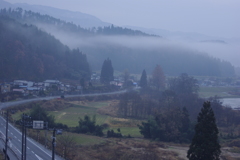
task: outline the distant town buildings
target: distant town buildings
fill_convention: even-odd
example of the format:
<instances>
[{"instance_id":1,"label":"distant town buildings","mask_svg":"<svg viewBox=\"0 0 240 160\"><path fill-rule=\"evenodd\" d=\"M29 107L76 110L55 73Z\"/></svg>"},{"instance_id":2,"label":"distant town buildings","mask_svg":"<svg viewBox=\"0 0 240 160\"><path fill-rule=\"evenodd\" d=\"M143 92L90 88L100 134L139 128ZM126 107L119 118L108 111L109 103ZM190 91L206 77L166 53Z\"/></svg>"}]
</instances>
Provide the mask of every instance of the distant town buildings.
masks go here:
<instances>
[{"instance_id":1,"label":"distant town buildings","mask_svg":"<svg viewBox=\"0 0 240 160\"><path fill-rule=\"evenodd\" d=\"M93 87L94 86L99 86L100 82L100 76L96 73L94 72L91 77L91 81L85 81L83 86L82 87L80 82L75 84L65 84L58 80L46 80L42 82L36 82L24 80L15 80L12 82L4 82L0 83L0 92L1 94L12 93L20 93L24 95L24 96L33 95L42 95L40 96L49 95L63 95L67 93L71 94L75 94L82 93L84 89ZM209 77L199 77L201 78L197 78L199 85L199 86L208 87L240 87L240 78L231 78ZM124 87L124 81L122 77L121 76L119 77L115 77L113 81L110 82L110 85L113 85L120 89ZM132 86L138 87L138 82L133 78L128 80L128 82L132 82Z\"/></svg>"}]
</instances>

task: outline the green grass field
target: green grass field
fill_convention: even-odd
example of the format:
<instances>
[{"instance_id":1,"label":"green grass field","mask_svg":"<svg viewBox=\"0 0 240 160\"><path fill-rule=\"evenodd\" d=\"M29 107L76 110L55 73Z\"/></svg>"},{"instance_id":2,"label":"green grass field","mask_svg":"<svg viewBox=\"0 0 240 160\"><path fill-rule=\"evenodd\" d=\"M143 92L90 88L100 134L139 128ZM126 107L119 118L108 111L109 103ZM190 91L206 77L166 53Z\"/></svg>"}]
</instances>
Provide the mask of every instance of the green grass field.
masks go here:
<instances>
[{"instance_id":1,"label":"green grass field","mask_svg":"<svg viewBox=\"0 0 240 160\"><path fill-rule=\"evenodd\" d=\"M21 117L24 112L18 112L16 113L11 115L14 120L22 119L21 118Z\"/></svg>"},{"instance_id":2,"label":"green grass field","mask_svg":"<svg viewBox=\"0 0 240 160\"><path fill-rule=\"evenodd\" d=\"M215 96L216 94L218 97L225 98L239 98L240 96L237 96L229 94L228 92L234 91L237 88L231 87L200 87L199 93L200 97L206 98Z\"/></svg>"},{"instance_id":3,"label":"green grass field","mask_svg":"<svg viewBox=\"0 0 240 160\"><path fill-rule=\"evenodd\" d=\"M95 136L84 134L80 134L68 132L63 131L62 135L56 135L57 142L60 138L64 136L68 136L74 139L74 143L75 142L79 145L92 145L101 143L106 141L106 139L101 137ZM37 136L37 131L41 137L45 137L45 132L46 134L45 130L28 130L28 134ZM48 143L51 143L52 141L52 131L48 131L47 134Z\"/></svg>"},{"instance_id":4,"label":"green grass field","mask_svg":"<svg viewBox=\"0 0 240 160\"><path fill-rule=\"evenodd\" d=\"M100 103L95 102L91 102L84 106L80 105L76 105L73 107L68 108L60 111L54 111L48 112L55 117L56 122L65 124L69 126L70 127L76 127L78 124L79 118L81 118L83 119L86 114L92 118L95 114L96 116L96 124L98 124L100 125L105 123L108 117L109 116L103 115L101 115L97 113L97 109L107 104L107 102L103 103L99 102Z\"/></svg>"},{"instance_id":5,"label":"green grass field","mask_svg":"<svg viewBox=\"0 0 240 160\"><path fill-rule=\"evenodd\" d=\"M130 135L132 137L144 137L140 134L139 130L140 131L138 127L111 127L109 128L104 130L105 135L106 134L108 130L114 130L114 132L118 133L117 129L120 128L120 131L123 136L127 136Z\"/></svg>"},{"instance_id":6,"label":"green grass field","mask_svg":"<svg viewBox=\"0 0 240 160\"><path fill-rule=\"evenodd\" d=\"M141 120L129 119L120 118L108 116L109 115L100 114L96 111L101 107L108 106L110 102L109 101L106 101L102 102L87 102L83 104L81 104L78 102L73 102L74 106L72 107L57 111L49 111L48 113L54 116L55 118L55 122L58 123L62 123L68 125L68 127L74 127L78 126L79 118L83 119L86 114L92 118L95 114L96 118L96 124L100 125L104 124L108 124L110 127L104 130L105 135L107 131L113 129L116 133L118 128L120 128L122 134L126 136L130 135L133 137L142 137L137 126L137 124L141 124ZM77 143L82 145L83 144L95 144L100 143L105 140L102 138L94 136L81 134L72 133L68 133L66 134L71 134L76 140ZM13 113L12 117L15 121L16 120L20 119L23 112L18 112L14 114ZM28 112L29 111L24 111L24 113ZM62 137L59 134L58 137Z\"/></svg>"},{"instance_id":7,"label":"green grass field","mask_svg":"<svg viewBox=\"0 0 240 160\"><path fill-rule=\"evenodd\" d=\"M85 145L89 145L98 144L105 141L103 138L95 136L88 135L82 134L72 133L68 132L67 134L72 138L73 138L76 143L78 144ZM60 136L64 136L66 133L61 134L63 135L57 135L57 137L58 139L62 137Z\"/></svg>"},{"instance_id":8,"label":"green grass field","mask_svg":"<svg viewBox=\"0 0 240 160\"><path fill-rule=\"evenodd\" d=\"M133 137L141 137L141 135L137 126L137 124L141 124L139 120L128 119L124 119L124 121L120 120L117 119L119 118L114 118L106 115L102 115L97 113L97 109L101 107L107 106L110 102L89 102L83 105L76 105L73 107L68 108L60 111L52 111L48 113L52 114L55 118L56 122L65 124L69 126L70 127L76 127L78 124L79 118L84 118L85 115L92 117L96 114L96 124L100 125L106 123L109 125L109 128L104 130L105 134L108 130L114 129L113 130L117 132L117 128L120 128L122 134L125 135L129 135L129 134Z\"/></svg>"}]
</instances>

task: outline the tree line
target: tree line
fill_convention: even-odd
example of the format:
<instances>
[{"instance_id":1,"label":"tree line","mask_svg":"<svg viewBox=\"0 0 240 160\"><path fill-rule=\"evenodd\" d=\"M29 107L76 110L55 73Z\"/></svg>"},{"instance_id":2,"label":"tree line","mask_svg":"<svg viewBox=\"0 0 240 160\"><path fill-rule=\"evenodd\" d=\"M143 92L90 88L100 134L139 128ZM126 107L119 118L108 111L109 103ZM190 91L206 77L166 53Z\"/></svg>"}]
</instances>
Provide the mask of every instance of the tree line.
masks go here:
<instances>
[{"instance_id":1,"label":"tree line","mask_svg":"<svg viewBox=\"0 0 240 160\"><path fill-rule=\"evenodd\" d=\"M81 45L81 49L89 54L89 62L91 62L93 69L98 70L102 63L104 59L103 57L107 57L111 58L115 70L121 71L127 68L127 69L131 70L132 73L137 74L141 73L143 68L149 73L155 66L155 64L161 64L162 69L166 75L173 76L177 76L183 73L187 73L188 75L201 76L231 77L235 75L235 70L233 65L229 62L205 55L199 52L181 48L174 48L174 46L169 47L148 47L136 48L132 48L123 44L109 43L103 41L91 46ZM126 37L126 41L128 40Z\"/></svg>"},{"instance_id":2,"label":"tree line","mask_svg":"<svg viewBox=\"0 0 240 160\"><path fill-rule=\"evenodd\" d=\"M43 31L32 25L22 24L13 19L6 16L0 15L0 53L2 58L0 60L1 67L0 68L0 79L22 79L37 80L61 78L78 79L82 76L89 80L91 72L88 61L86 55L79 51L79 49L75 49L71 50L67 46L63 45L60 41L56 39L51 35Z\"/></svg>"},{"instance_id":3,"label":"tree line","mask_svg":"<svg viewBox=\"0 0 240 160\"><path fill-rule=\"evenodd\" d=\"M194 128L195 120L201 109L203 103L207 100L211 103L212 109L215 113L216 120L216 124L220 127L239 126L240 119L239 112L230 108L223 106L218 97L212 97L208 99L203 99L198 96L199 87L196 79L186 74L182 74L177 77L170 78L166 80L163 72L158 68L161 67L157 65L152 73L151 78L147 79L146 71L143 70L139 83L141 87L140 92L134 91L121 95L118 107L118 114L123 117L127 117L145 119L149 119L141 124L139 127L141 132L145 138L157 139L162 141L185 142L190 142L194 132ZM238 131L233 129L226 135L221 134L222 138L227 138ZM166 81L165 85L159 86L165 81ZM239 136L235 134L235 138ZM160 75L156 76L156 74L162 74Z\"/></svg>"},{"instance_id":4,"label":"tree line","mask_svg":"<svg viewBox=\"0 0 240 160\"><path fill-rule=\"evenodd\" d=\"M140 36L157 37L154 35L150 35L145 33L138 30L134 30L126 28L119 27L114 25L102 27L94 27L87 29L75 24L71 22L67 22L53 17L48 15L42 15L39 13L34 12L30 10L23 10L22 8L10 9L12 8L6 9L6 8L0 10L0 14L5 15L7 15L22 22L30 24L34 24L37 25L37 23L52 25L57 28L66 32L73 32L78 35L81 36L105 35L121 35L136 36Z\"/></svg>"}]
</instances>

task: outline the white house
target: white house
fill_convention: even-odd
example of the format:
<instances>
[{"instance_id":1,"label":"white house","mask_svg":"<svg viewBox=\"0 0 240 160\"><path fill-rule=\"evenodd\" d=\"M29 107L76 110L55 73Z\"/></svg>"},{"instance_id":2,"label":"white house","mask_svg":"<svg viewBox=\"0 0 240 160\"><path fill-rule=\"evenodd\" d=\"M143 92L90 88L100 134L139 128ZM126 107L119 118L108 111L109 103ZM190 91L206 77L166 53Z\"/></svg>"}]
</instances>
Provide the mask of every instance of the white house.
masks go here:
<instances>
[{"instance_id":1,"label":"white house","mask_svg":"<svg viewBox=\"0 0 240 160\"><path fill-rule=\"evenodd\" d=\"M13 84L16 85L21 86L32 87L34 84L34 82L23 80L14 80Z\"/></svg>"},{"instance_id":2,"label":"white house","mask_svg":"<svg viewBox=\"0 0 240 160\"><path fill-rule=\"evenodd\" d=\"M56 85L61 84L61 82L57 80L45 80L44 82L44 86L47 87L52 85Z\"/></svg>"}]
</instances>

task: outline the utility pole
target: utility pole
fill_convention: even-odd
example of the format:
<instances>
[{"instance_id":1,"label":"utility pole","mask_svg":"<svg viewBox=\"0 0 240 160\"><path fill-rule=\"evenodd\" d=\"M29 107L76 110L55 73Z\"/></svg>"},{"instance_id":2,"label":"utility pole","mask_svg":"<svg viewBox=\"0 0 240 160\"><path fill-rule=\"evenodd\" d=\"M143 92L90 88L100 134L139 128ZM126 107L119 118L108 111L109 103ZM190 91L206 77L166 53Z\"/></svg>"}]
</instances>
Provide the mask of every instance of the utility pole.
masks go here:
<instances>
[{"instance_id":1,"label":"utility pole","mask_svg":"<svg viewBox=\"0 0 240 160\"><path fill-rule=\"evenodd\" d=\"M54 127L53 131L52 144L52 160L55 160L55 148L56 142L55 141L56 139L55 134L56 130Z\"/></svg>"},{"instance_id":2,"label":"utility pole","mask_svg":"<svg viewBox=\"0 0 240 160\"><path fill-rule=\"evenodd\" d=\"M8 140L8 111L7 109L6 116L6 134L5 147L5 160L7 160L7 150L8 146L7 148Z\"/></svg>"},{"instance_id":3,"label":"utility pole","mask_svg":"<svg viewBox=\"0 0 240 160\"><path fill-rule=\"evenodd\" d=\"M26 160L27 144L27 128L25 127L29 126L32 126L31 122L29 122L29 118L31 121L31 117L30 117L27 115L23 113L22 116L22 147L21 160ZM28 118L28 121L25 120Z\"/></svg>"},{"instance_id":4,"label":"utility pole","mask_svg":"<svg viewBox=\"0 0 240 160\"><path fill-rule=\"evenodd\" d=\"M25 129L24 134L25 134L24 139L25 144L24 149L24 154L25 160L28 158L26 158L27 144L27 132L26 121L25 124L24 131Z\"/></svg>"},{"instance_id":5,"label":"utility pole","mask_svg":"<svg viewBox=\"0 0 240 160\"><path fill-rule=\"evenodd\" d=\"M45 146L47 149L47 136L48 126L48 122L46 122L45 125L46 126L45 133Z\"/></svg>"},{"instance_id":6,"label":"utility pole","mask_svg":"<svg viewBox=\"0 0 240 160\"><path fill-rule=\"evenodd\" d=\"M25 115L23 112L22 119L22 147L21 160L24 160L25 158L25 153L24 155L25 151Z\"/></svg>"}]
</instances>

